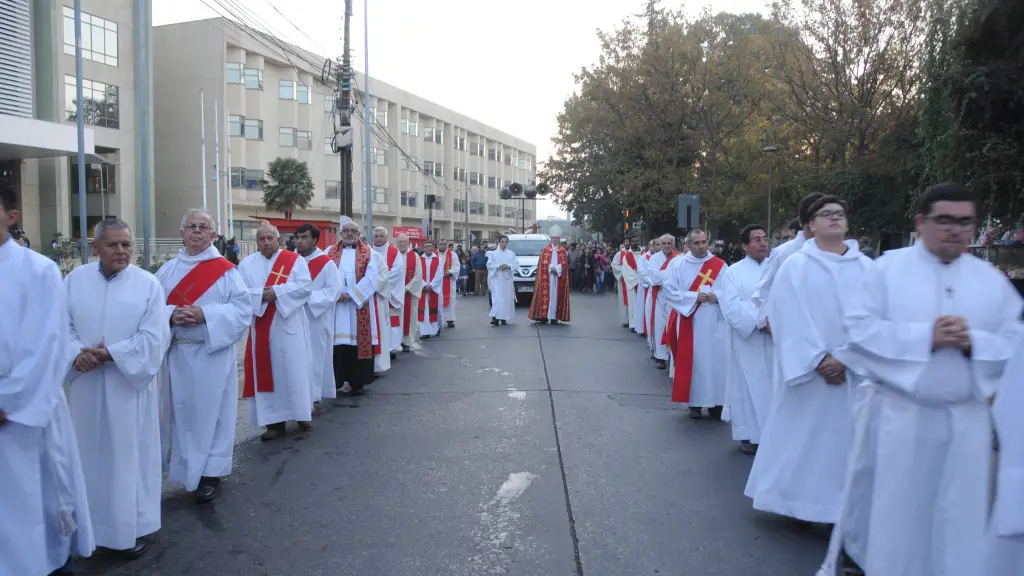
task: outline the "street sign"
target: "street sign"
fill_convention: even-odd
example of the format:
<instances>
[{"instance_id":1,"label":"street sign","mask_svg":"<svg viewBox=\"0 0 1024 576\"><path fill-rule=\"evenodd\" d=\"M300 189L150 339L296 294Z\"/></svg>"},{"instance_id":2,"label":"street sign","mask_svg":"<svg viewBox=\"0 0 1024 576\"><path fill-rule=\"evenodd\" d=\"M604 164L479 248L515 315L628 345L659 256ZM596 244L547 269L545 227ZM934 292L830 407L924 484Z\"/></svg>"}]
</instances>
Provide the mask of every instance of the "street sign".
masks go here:
<instances>
[{"instance_id":1,"label":"street sign","mask_svg":"<svg viewBox=\"0 0 1024 576\"><path fill-rule=\"evenodd\" d=\"M699 196L690 194L679 194L677 204L677 222L679 228L688 229L692 229L699 228L700 208Z\"/></svg>"}]
</instances>

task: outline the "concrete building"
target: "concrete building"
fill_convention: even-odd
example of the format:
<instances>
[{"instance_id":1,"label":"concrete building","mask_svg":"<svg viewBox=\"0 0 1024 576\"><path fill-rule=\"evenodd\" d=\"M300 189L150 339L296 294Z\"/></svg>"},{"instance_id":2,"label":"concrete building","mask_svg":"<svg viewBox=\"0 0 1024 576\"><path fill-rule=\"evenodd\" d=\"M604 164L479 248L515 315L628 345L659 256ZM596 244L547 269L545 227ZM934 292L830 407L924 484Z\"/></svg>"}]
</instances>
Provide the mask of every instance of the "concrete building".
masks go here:
<instances>
[{"instance_id":1,"label":"concrete building","mask_svg":"<svg viewBox=\"0 0 1024 576\"><path fill-rule=\"evenodd\" d=\"M188 208L202 206L200 90L205 94L206 172L206 206L216 215L218 208L214 174L221 173L220 221L228 220L226 180L230 171L233 221L221 230L240 240L253 240L259 219L269 220L286 235L302 222L311 221L324 229L323 244L334 242L340 214L340 159L331 146L336 123L334 86L322 83L324 58L266 36L226 19L220 18L154 27L157 233L159 237L176 235L180 215ZM498 191L511 182L530 183L536 176L535 146L390 85L371 79L370 108L376 122L371 147L372 223L390 228L422 228L428 217L426 194L437 196L433 216L434 235L463 242L467 228L479 240L522 225L521 201L499 199ZM268 164L278 157L295 157L307 163L316 189L309 208L292 212L291 219L263 207L261 182ZM364 212L363 79L360 74L355 84L354 219L362 222ZM221 124L220 159L214 154L214 103L219 104ZM230 134L230 168L227 163L224 119L226 104ZM525 202L526 221L530 224L536 217L535 201Z\"/></svg>"},{"instance_id":2,"label":"concrete building","mask_svg":"<svg viewBox=\"0 0 1024 576\"><path fill-rule=\"evenodd\" d=\"M18 227L24 230L35 248L47 247L57 232L68 238L79 238L78 185L75 74L75 32L72 0L5 0L0 3L0 178L18 187L23 218ZM134 0L82 0L83 91L86 124L85 147L89 164L86 180L87 226L91 229L105 214L123 219L132 226L141 221L138 191L141 187L136 168L139 148L135 46L140 33L148 36L151 26L151 2L146 1L140 30Z\"/></svg>"}]
</instances>

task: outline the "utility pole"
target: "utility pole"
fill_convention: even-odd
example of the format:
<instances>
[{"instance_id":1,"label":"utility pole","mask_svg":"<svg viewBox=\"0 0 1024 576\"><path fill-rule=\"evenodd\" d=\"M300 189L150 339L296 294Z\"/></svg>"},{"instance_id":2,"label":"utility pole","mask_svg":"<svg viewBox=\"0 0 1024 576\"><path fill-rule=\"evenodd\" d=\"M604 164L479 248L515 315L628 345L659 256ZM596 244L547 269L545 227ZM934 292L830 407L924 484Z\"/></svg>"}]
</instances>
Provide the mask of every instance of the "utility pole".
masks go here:
<instances>
[{"instance_id":1,"label":"utility pole","mask_svg":"<svg viewBox=\"0 0 1024 576\"><path fill-rule=\"evenodd\" d=\"M342 62L338 77L339 87L339 94L335 102L335 106L340 122L340 127L335 132L335 145L339 148L340 168L340 212L342 216L353 217L353 136L351 121L352 101L351 83L352 79L352 68L350 54L350 23L352 15L352 0L345 0L345 7Z\"/></svg>"}]
</instances>

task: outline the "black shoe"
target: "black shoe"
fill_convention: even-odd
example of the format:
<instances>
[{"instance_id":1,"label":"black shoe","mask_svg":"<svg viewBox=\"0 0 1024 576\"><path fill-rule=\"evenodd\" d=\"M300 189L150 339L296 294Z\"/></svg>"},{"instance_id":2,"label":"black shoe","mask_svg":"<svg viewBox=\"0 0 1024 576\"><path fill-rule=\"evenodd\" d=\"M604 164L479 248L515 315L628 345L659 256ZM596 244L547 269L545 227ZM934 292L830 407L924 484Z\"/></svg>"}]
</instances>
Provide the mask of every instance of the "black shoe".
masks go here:
<instances>
[{"instance_id":1,"label":"black shoe","mask_svg":"<svg viewBox=\"0 0 1024 576\"><path fill-rule=\"evenodd\" d=\"M351 389L350 395L353 396L359 396L364 395L364 391L363 386L359 386L359 387L352 386Z\"/></svg>"},{"instance_id":2,"label":"black shoe","mask_svg":"<svg viewBox=\"0 0 1024 576\"><path fill-rule=\"evenodd\" d=\"M757 451L758 445L752 443L748 440L742 440L740 446L740 451L745 454L750 455L755 455Z\"/></svg>"},{"instance_id":3,"label":"black shoe","mask_svg":"<svg viewBox=\"0 0 1024 576\"><path fill-rule=\"evenodd\" d=\"M542 324L548 324L549 322L550 321L546 318L543 318L538 320L538 322Z\"/></svg>"},{"instance_id":4,"label":"black shoe","mask_svg":"<svg viewBox=\"0 0 1024 576\"><path fill-rule=\"evenodd\" d=\"M627 328L628 328L628 323L624 323L623 322L622 327Z\"/></svg>"},{"instance_id":5,"label":"black shoe","mask_svg":"<svg viewBox=\"0 0 1024 576\"><path fill-rule=\"evenodd\" d=\"M720 421L722 418L723 406L716 406L708 409L708 413L710 418Z\"/></svg>"},{"instance_id":6,"label":"black shoe","mask_svg":"<svg viewBox=\"0 0 1024 576\"><path fill-rule=\"evenodd\" d=\"M499 321L496 319L492 318L489 323L493 326L497 326L499 325Z\"/></svg>"},{"instance_id":7,"label":"black shoe","mask_svg":"<svg viewBox=\"0 0 1024 576\"><path fill-rule=\"evenodd\" d=\"M421 340L427 340L431 338L431 336L429 335L423 335L422 337L421 335Z\"/></svg>"},{"instance_id":8,"label":"black shoe","mask_svg":"<svg viewBox=\"0 0 1024 576\"><path fill-rule=\"evenodd\" d=\"M116 550L115 553L123 558L127 560L132 560L140 558L147 551L147 544L138 538L134 547L124 550Z\"/></svg>"},{"instance_id":9,"label":"black shoe","mask_svg":"<svg viewBox=\"0 0 1024 576\"><path fill-rule=\"evenodd\" d=\"M507 321L505 320L501 320L499 321L501 326L505 326L507 325Z\"/></svg>"},{"instance_id":10,"label":"black shoe","mask_svg":"<svg viewBox=\"0 0 1024 576\"><path fill-rule=\"evenodd\" d=\"M689 417L692 419L703 419L703 413L701 408L697 407L689 407Z\"/></svg>"},{"instance_id":11,"label":"black shoe","mask_svg":"<svg viewBox=\"0 0 1024 576\"><path fill-rule=\"evenodd\" d=\"M560 322L556 319L553 319L549 322L553 325L558 325L559 323Z\"/></svg>"},{"instance_id":12,"label":"black shoe","mask_svg":"<svg viewBox=\"0 0 1024 576\"><path fill-rule=\"evenodd\" d=\"M203 503L210 502L214 500L219 491L220 478L212 477L202 477L195 494L197 501Z\"/></svg>"},{"instance_id":13,"label":"black shoe","mask_svg":"<svg viewBox=\"0 0 1024 576\"><path fill-rule=\"evenodd\" d=\"M397 353L395 352L390 352L390 359L391 361L395 361L397 358Z\"/></svg>"},{"instance_id":14,"label":"black shoe","mask_svg":"<svg viewBox=\"0 0 1024 576\"><path fill-rule=\"evenodd\" d=\"M405 344L401 344L401 348L403 352L408 352L412 349L411 348L410 346Z\"/></svg>"},{"instance_id":15,"label":"black shoe","mask_svg":"<svg viewBox=\"0 0 1024 576\"><path fill-rule=\"evenodd\" d=\"M632 333L636 333L636 332L635 328L630 328L630 332Z\"/></svg>"},{"instance_id":16,"label":"black shoe","mask_svg":"<svg viewBox=\"0 0 1024 576\"><path fill-rule=\"evenodd\" d=\"M455 322L453 321L447 321L447 327L450 328L454 328L455 326Z\"/></svg>"},{"instance_id":17,"label":"black shoe","mask_svg":"<svg viewBox=\"0 0 1024 576\"><path fill-rule=\"evenodd\" d=\"M848 556L845 550L842 550L840 556L841 574L844 576L865 576L865 572L861 569L853 559Z\"/></svg>"},{"instance_id":18,"label":"black shoe","mask_svg":"<svg viewBox=\"0 0 1024 576\"><path fill-rule=\"evenodd\" d=\"M662 370L667 369L667 362L664 360L656 360L656 366L657 368Z\"/></svg>"}]
</instances>

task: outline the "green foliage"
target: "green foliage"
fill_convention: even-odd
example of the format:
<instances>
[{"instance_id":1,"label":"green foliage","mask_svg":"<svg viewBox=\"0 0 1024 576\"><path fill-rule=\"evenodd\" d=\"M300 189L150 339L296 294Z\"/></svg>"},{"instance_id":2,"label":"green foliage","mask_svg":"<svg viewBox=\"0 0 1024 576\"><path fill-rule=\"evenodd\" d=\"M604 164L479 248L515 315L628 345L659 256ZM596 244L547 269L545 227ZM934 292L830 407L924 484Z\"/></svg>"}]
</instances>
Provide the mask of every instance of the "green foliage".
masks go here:
<instances>
[{"instance_id":1,"label":"green foliage","mask_svg":"<svg viewBox=\"0 0 1024 576\"><path fill-rule=\"evenodd\" d=\"M171 259L164 254L151 253L150 258L150 265L148 268L145 266L143 254L139 254L136 259L135 265L138 267L155 274L161 266Z\"/></svg>"},{"instance_id":2,"label":"green foliage","mask_svg":"<svg viewBox=\"0 0 1024 576\"><path fill-rule=\"evenodd\" d=\"M539 175L552 185L557 203L589 221L595 230L611 234L621 225L623 209L645 214L649 234L675 229L675 197L682 192L701 196L702 224L714 231L766 220L770 185L772 226L778 230L792 217L799 197L813 189L837 194L850 201L857 235L907 231L913 201L925 186L944 180L960 180L978 191L993 214L1014 218L1022 213L1024 181L1024 38L1024 13L1014 0L784 0L774 5L772 17L705 12L695 19L649 6L644 23L626 21L612 32L599 33L602 50L598 63L576 74L577 88L559 115L553 153ZM764 153L765 145L776 146L778 153Z\"/></svg>"},{"instance_id":3,"label":"green foliage","mask_svg":"<svg viewBox=\"0 0 1024 576\"><path fill-rule=\"evenodd\" d=\"M313 199L314 185L307 163L291 157L279 157L269 163L266 172L267 180L263 181L263 202L268 210L284 212L288 214L296 208L307 208Z\"/></svg>"},{"instance_id":4,"label":"green foliage","mask_svg":"<svg viewBox=\"0 0 1024 576\"><path fill-rule=\"evenodd\" d=\"M53 234L53 243L54 249L52 257L59 267L63 276L65 276L77 267L81 262L81 254L80 249L81 241L65 237L58 232Z\"/></svg>"}]
</instances>

